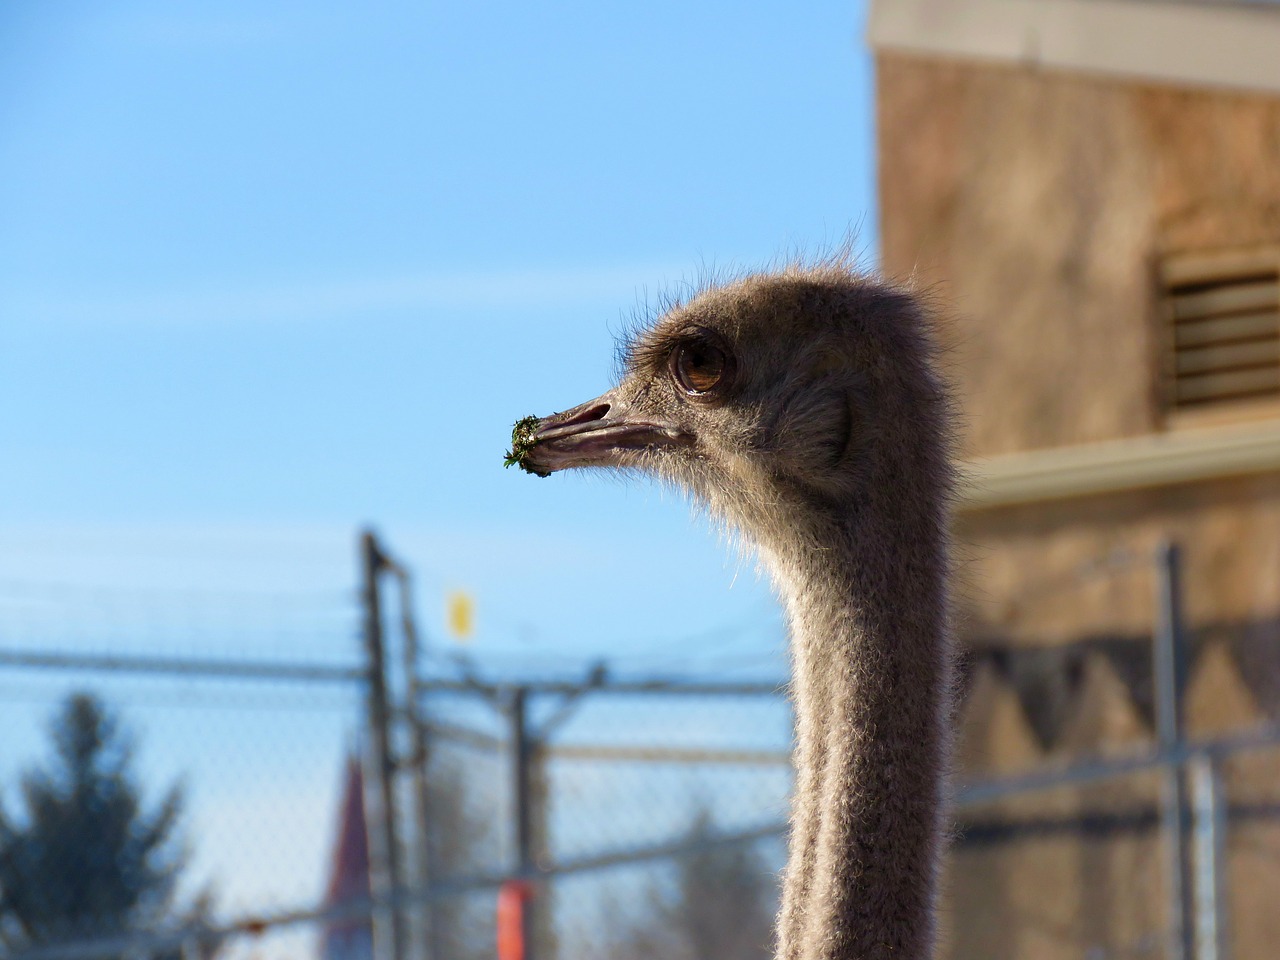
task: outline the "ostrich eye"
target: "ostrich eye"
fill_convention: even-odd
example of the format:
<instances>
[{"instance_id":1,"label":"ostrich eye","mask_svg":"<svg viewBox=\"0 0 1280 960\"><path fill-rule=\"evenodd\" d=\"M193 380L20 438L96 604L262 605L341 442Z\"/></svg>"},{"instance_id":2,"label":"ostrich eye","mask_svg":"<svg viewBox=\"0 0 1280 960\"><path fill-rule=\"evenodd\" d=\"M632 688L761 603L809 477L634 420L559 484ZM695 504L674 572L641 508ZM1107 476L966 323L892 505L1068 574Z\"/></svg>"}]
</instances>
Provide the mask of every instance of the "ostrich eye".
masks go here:
<instances>
[{"instance_id":1,"label":"ostrich eye","mask_svg":"<svg viewBox=\"0 0 1280 960\"><path fill-rule=\"evenodd\" d=\"M698 339L687 341L678 346L671 354L670 364L673 377L686 393L696 396L706 394L727 384L732 368L732 361L725 351L707 341Z\"/></svg>"}]
</instances>

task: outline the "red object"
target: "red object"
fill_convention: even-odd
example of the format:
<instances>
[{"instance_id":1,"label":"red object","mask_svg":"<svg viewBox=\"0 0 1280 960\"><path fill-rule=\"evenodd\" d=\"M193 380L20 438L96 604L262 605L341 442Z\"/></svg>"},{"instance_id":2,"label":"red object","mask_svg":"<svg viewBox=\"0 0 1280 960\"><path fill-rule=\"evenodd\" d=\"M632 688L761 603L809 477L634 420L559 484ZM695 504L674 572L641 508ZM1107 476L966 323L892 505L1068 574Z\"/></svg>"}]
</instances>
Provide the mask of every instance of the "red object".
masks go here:
<instances>
[{"instance_id":1,"label":"red object","mask_svg":"<svg viewBox=\"0 0 1280 960\"><path fill-rule=\"evenodd\" d=\"M535 897L532 884L522 880L508 880L500 887L497 903L497 960L524 960L526 953L525 933L527 904Z\"/></svg>"},{"instance_id":2,"label":"red object","mask_svg":"<svg viewBox=\"0 0 1280 960\"><path fill-rule=\"evenodd\" d=\"M369 857L363 798L363 778L359 760L352 755L347 763L337 841L331 862L329 882L324 903L326 907L334 907L355 901L367 900L370 896ZM372 960L372 927L368 916L356 916L332 920L325 924L321 960Z\"/></svg>"},{"instance_id":3,"label":"red object","mask_svg":"<svg viewBox=\"0 0 1280 960\"><path fill-rule=\"evenodd\" d=\"M347 759L338 838L331 864L330 878L325 900L326 906L335 906L352 900L369 898L371 889L369 877L370 862L365 820L363 775L359 760L352 756Z\"/></svg>"}]
</instances>

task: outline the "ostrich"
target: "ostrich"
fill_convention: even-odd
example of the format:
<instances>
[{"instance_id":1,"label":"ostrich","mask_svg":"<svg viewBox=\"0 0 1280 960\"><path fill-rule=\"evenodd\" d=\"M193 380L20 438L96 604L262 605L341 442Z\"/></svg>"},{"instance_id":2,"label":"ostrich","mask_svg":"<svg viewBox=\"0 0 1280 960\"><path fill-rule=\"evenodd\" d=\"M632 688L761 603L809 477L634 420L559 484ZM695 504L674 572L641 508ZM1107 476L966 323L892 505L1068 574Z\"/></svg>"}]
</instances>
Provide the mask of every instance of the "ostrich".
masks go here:
<instances>
[{"instance_id":1,"label":"ostrich","mask_svg":"<svg viewBox=\"0 0 1280 960\"><path fill-rule=\"evenodd\" d=\"M748 276L708 289L673 307L625 346L621 382L603 395L555 416L518 422L508 460L537 475L578 467L635 468L683 487L757 552L785 606L789 624L796 723L796 787L776 946L777 960L922 960L933 952L938 864L943 834L940 809L949 742L951 658L947 618L949 461L948 400L934 369L925 313L912 295L859 275L843 258Z\"/></svg>"}]
</instances>

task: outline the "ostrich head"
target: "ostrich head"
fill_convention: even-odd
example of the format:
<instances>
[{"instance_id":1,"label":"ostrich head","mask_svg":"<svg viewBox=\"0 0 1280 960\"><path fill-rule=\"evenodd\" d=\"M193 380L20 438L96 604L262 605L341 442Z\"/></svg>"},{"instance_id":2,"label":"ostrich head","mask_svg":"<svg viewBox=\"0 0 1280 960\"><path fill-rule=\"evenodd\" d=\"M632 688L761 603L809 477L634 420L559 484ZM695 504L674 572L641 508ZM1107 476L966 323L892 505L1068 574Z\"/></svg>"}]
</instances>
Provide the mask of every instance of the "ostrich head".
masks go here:
<instances>
[{"instance_id":1,"label":"ostrich head","mask_svg":"<svg viewBox=\"0 0 1280 960\"><path fill-rule=\"evenodd\" d=\"M862 277L840 263L752 276L704 292L670 310L626 345L621 382L603 395L564 412L527 423L525 437L516 437L513 460L538 475L575 467L636 468L686 488L725 519L767 547L773 531L794 538L796 514L838 516L889 483L919 484L921 476L943 478L944 460L934 417L919 416L943 396L929 369L927 343L913 299Z\"/></svg>"}]
</instances>

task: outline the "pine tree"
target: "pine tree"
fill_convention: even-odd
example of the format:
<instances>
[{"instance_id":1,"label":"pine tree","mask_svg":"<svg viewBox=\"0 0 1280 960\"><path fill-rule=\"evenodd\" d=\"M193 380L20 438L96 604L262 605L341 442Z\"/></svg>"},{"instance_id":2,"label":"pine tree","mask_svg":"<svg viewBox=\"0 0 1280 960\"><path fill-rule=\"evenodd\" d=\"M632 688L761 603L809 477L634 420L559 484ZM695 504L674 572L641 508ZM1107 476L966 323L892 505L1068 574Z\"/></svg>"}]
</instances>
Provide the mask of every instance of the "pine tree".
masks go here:
<instances>
[{"instance_id":1,"label":"pine tree","mask_svg":"<svg viewBox=\"0 0 1280 960\"><path fill-rule=\"evenodd\" d=\"M0 803L0 945L12 950L146 929L175 921L175 890L183 864L183 852L175 834L182 807L181 789L172 786L153 808L145 810L132 766L131 748L115 714L91 694L79 693L67 698L51 727L52 753L44 766L28 770L21 779L23 817L16 818Z\"/></svg>"}]
</instances>

